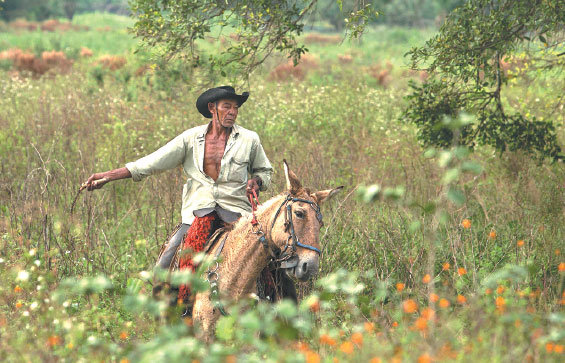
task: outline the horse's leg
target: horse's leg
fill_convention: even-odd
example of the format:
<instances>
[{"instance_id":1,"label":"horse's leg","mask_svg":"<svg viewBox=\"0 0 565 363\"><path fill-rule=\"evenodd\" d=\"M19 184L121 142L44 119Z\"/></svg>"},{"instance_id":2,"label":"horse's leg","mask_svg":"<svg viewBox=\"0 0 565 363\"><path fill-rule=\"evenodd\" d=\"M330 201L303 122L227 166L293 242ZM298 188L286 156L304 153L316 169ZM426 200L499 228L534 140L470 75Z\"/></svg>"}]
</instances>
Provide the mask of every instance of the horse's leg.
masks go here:
<instances>
[{"instance_id":1,"label":"horse's leg","mask_svg":"<svg viewBox=\"0 0 565 363\"><path fill-rule=\"evenodd\" d=\"M198 334L198 338L208 343L209 343L213 340L215 325L218 317L218 313L214 311L213 305L210 298L210 294L208 293L199 293L196 297L193 309L193 321L200 329Z\"/></svg>"}]
</instances>

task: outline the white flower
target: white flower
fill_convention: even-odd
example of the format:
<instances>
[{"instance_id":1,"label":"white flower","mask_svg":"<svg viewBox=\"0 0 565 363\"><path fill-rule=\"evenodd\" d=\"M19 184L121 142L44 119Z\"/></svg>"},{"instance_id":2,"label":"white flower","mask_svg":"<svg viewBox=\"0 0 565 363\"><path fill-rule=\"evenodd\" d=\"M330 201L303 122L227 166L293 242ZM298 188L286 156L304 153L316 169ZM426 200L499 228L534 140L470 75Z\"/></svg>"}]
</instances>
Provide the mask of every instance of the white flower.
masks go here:
<instances>
[{"instance_id":1,"label":"white flower","mask_svg":"<svg viewBox=\"0 0 565 363\"><path fill-rule=\"evenodd\" d=\"M96 337L92 336L89 336L87 340L89 342L87 343L94 344L96 341Z\"/></svg>"},{"instance_id":2,"label":"white flower","mask_svg":"<svg viewBox=\"0 0 565 363\"><path fill-rule=\"evenodd\" d=\"M37 250L36 248L32 248L29 252L30 257L31 256L34 256L36 254Z\"/></svg>"},{"instance_id":3,"label":"white flower","mask_svg":"<svg viewBox=\"0 0 565 363\"><path fill-rule=\"evenodd\" d=\"M30 309L33 310L37 309L39 305L35 300L30 306Z\"/></svg>"},{"instance_id":4,"label":"white flower","mask_svg":"<svg viewBox=\"0 0 565 363\"><path fill-rule=\"evenodd\" d=\"M29 311L25 310L27 311L25 311L21 314L26 317L29 317L30 314Z\"/></svg>"},{"instance_id":5,"label":"white flower","mask_svg":"<svg viewBox=\"0 0 565 363\"><path fill-rule=\"evenodd\" d=\"M35 259L34 264L39 267L41 263L40 260L36 260Z\"/></svg>"},{"instance_id":6,"label":"white flower","mask_svg":"<svg viewBox=\"0 0 565 363\"><path fill-rule=\"evenodd\" d=\"M22 281L27 281L29 278L29 272L26 271L26 270L23 270L19 271L17 276L17 280Z\"/></svg>"},{"instance_id":7,"label":"white flower","mask_svg":"<svg viewBox=\"0 0 565 363\"><path fill-rule=\"evenodd\" d=\"M2 258L0 258L0 264L4 263L6 261Z\"/></svg>"},{"instance_id":8,"label":"white flower","mask_svg":"<svg viewBox=\"0 0 565 363\"><path fill-rule=\"evenodd\" d=\"M151 277L151 273L147 271L141 271L139 274L142 279L149 280Z\"/></svg>"},{"instance_id":9,"label":"white flower","mask_svg":"<svg viewBox=\"0 0 565 363\"><path fill-rule=\"evenodd\" d=\"M67 300L63 302L62 306L65 308L69 307L70 306L70 302L71 301Z\"/></svg>"}]
</instances>

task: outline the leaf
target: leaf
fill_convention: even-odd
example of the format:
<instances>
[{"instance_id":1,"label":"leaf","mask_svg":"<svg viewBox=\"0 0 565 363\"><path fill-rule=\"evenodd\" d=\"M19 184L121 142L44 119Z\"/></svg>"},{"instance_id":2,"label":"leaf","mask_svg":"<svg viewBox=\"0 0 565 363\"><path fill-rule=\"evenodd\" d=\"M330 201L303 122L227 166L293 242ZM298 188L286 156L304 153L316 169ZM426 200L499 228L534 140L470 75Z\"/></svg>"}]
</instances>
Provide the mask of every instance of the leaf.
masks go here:
<instances>
[{"instance_id":1,"label":"leaf","mask_svg":"<svg viewBox=\"0 0 565 363\"><path fill-rule=\"evenodd\" d=\"M479 163L470 161L462 162L461 169L466 172L470 172L477 175L482 173L483 169L483 168Z\"/></svg>"},{"instance_id":2,"label":"leaf","mask_svg":"<svg viewBox=\"0 0 565 363\"><path fill-rule=\"evenodd\" d=\"M465 201L465 197L463 193L458 189L454 187L451 187L448 191L447 196L450 201L458 206L461 206Z\"/></svg>"},{"instance_id":3,"label":"leaf","mask_svg":"<svg viewBox=\"0 0 565 363\"><path fill-rule=\"evenodd\" d=\"M227 341L232 340L234 336L234 330L235 320L233 316L221 316L216 325L216 335L220 340Z\"/></svg>"}]
</instances>

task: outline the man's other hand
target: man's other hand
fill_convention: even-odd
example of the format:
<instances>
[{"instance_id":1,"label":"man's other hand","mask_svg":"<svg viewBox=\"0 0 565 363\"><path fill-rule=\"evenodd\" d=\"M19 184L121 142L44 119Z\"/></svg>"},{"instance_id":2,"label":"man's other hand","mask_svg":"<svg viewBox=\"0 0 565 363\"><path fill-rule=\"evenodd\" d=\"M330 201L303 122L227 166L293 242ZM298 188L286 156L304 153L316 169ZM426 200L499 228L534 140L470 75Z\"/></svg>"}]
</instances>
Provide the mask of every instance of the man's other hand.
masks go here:
<instances>
[{"instance_id":1,"label":"man's other hand","mask_svg":"<svg viewBox=\"0 0 565 363\"><path fill-rule=\"evenodd\" d=\"M96 173L91 175L88 179L83 185L88 191L93 191L93 190L102 188L103 184L104 185L111 180L106 176L106 173Z\"/></svg>"},{"instance_id":2,"label":"man's other hand","mask_svg":"<svg viewBox=\"0 0 565 363\"><path fill-rule=\"evenodd\" d=\"M255 190L257 197L259 197L260 184L259 183L256 177L248 180L246 189L247 195L248 197L253 195L252 191Z\"/></svg>"}]
</instances>

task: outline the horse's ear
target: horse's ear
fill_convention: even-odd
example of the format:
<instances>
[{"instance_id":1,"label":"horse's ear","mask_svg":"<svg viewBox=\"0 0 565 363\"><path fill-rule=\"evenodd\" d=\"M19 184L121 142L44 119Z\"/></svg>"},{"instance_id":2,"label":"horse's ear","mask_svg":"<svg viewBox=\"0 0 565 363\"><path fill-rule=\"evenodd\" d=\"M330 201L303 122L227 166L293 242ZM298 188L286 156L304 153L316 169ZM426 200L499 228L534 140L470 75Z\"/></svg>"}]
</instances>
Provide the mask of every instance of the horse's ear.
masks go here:
<instances>
[{"instance_id":1,"label":"horse's ear","mask_svg":"<svg viewBox=\"0 0 565 363\"><path fill-rule=\"evenodd\" d=\"M313 196L319 205L323 203L324 201L328 200L341 191L344 187L345 186L341 186L336 188L316 192L311 194L312 198Z\"/></svg>"},{"instance_id":2,"label":"horse's ear","mask_svg":"<svg viewBox=\"0 0 565 363\"><path fill-rule=\"evenodd\" d=\"M295 195L302 189L302 186L296 175L290 170L287 163L285 159L283 159L284 167L286 182L286 187L290 194Z\"/></svg>"}]
</instances>

